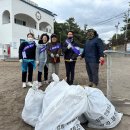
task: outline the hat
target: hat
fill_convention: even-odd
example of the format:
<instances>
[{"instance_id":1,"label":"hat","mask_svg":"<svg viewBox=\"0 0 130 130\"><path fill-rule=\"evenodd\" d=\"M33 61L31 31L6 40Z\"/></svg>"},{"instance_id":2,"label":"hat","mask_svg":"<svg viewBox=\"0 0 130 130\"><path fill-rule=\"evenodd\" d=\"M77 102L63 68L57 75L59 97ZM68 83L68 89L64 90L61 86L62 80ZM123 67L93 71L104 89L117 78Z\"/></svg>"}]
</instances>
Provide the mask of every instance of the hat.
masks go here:
<instances>
[{"instance_id":1,"label":"hat","mask_svg":"<svg viewBox=\"0 0 130 130\"><path fill-rule=\"evenodd\" d=\"M53 34L52 33L51 38L56 37L57 39L57 35L55 34Z\"/></svg>"}]
</instances>

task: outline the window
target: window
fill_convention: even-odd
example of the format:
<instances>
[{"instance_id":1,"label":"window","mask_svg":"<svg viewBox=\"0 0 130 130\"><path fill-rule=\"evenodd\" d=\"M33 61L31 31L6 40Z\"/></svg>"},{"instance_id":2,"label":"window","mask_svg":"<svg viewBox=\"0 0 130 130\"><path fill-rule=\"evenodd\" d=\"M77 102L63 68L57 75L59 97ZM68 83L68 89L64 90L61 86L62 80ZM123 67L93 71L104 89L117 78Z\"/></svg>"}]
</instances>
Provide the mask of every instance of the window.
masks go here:
<instances>
[{"instance_id":1,"label":"window","mask_svg":"<svg viewBox=\"0 0 130 130\"><path fill-rule=\"evenodd\" d=\"M15 18L14 22L17 24L21 25L26 26L26 22Z\"/></svg>"}]
</instances>

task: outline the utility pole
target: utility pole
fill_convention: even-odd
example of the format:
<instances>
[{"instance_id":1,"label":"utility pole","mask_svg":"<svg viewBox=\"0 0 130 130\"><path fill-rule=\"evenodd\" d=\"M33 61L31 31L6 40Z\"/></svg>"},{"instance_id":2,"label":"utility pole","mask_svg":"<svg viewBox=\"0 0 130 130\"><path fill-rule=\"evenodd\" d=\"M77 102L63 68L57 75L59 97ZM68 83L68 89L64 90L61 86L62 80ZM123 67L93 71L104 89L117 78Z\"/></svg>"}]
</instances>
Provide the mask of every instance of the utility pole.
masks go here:
<instances>
[{"instance_id":1,"label":"utility pole","mask_svg":"<svg viewBox=\"0 0 130 130\"><path fill-rule=\"evenodd\" d=\"M127 32L129 21L129 14L130 10L129 8L127 14L125 14L126 18L126 24L125 35L125 39L127 42ZM129 4L130 4L130 3L129 2Z\"/></svg>"},{"instance_id":2,"label":"utility pole","mask_svg":"<svg viewBox=\"0 0 130 130\"><path fill-rule=\"evenodd\" d=\"M119 24L119 21L117 25L115 25L116 29L116 39L117 41L118 33L118 29L120 22Z\"/></svg>"},{"instance_id":3,"label":"utility pole","mask_svg":"<svg viewBox=\"0 0 130 130\"><path fill-rule=\"evenodd\" d=\"M85 24L84 25L84 30L86 33L87 30L87 26L89 25Z\"/></svg>"}]
</instances>

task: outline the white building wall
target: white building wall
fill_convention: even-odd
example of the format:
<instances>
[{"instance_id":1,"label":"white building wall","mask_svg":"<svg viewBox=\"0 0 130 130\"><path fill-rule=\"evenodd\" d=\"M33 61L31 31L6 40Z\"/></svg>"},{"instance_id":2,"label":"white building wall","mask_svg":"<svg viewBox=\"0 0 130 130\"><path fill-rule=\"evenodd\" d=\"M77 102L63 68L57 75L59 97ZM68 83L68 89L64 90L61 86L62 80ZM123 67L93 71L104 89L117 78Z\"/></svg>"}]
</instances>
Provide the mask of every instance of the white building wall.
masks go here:
<instances>
[{"instance_id":1,"label":"white building wall","mask_svg":"<svg viewBox=\"0 0 130 130\"><path fill-rule=\"evenodd\" d=\"M0 0L0 5L4 5L5 6L0 6L0 43L4 43L5 44L10 42L11 40L12 42L12 24L10 23L4 24L2 23L3 19L3 13L6 9L7 10L10 12L10 18L11 16L11 4L12 6L11 0L8 0L8 2L5 0Z\"/></svg>"},{"instance_id":2,"label":"white building wall","mask_svg":"<svg viewBox=\"0 0 130 130\"><path fill-rule=\"evenodd\" d=\"M39 25L41 22L45 22L49 23L50 26L52 30L51 33L48 33L48 35L51 35L54 31L54 20L53 22L54 17L47 14L25 3L19 0L0 0L0 5L4 5L5 6L0 6L1 7L0 10L0 43L5 44L10 44L11 46L11 57L13 58L17 58L18 56L18 50L20 43L20 39L26 39L27 33L31 32L29 31L33 32L36 37L36 38L43 33L47 33L46 32L37 30L39 29ZM10 13L10 23L6 24L2 24L2 13L6 10L8 10ZM14 23L15 14L16 16L20 20L24 20L22 19L29 21L26 24L26 26L19 25ZM35 15L38 10L41 14L41 20L37 20ZM36 23L34 21L30 21L29 17L26 17L26 14L33 18L36 22ZM23 15L20 16L16 14L25 14L23 18ZM35 26L35 23L36 25L36 29L32 28L30 28ZM30 27L25 27L28 26Z\"/></svg>"}]
</instances>

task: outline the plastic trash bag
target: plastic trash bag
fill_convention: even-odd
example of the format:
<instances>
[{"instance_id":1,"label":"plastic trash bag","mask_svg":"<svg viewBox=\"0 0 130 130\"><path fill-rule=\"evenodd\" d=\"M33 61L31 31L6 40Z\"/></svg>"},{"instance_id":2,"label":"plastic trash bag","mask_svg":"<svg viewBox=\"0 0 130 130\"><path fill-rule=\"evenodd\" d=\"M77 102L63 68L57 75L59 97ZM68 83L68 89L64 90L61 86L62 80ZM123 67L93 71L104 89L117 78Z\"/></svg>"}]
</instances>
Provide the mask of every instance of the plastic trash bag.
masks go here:
<instances>
[{"instance_id":1,"label":"plastic trash bag","mask_svg":"<svg viewBox=\"0 0 130 130\"><path fill-rule=\"evenodd\" d=\"M22 118L24 121L25 122L30 125L34 127L35 127L36 124L38 120L38 118L42 111L42 107L43 99L45 94L46 93L39 89L38 88L37 82L34 82L33 85L33 87L29 89L25 98L25 102L24 107L22 113Z\"/></svg>"},{"instance_id":2,"label":"plastic trash bag","mask_svg":"<svg viewBox=\"0 0 130 130\"><path fill-rule=\"evenodd\" d=\"M101 90L97 89L98 88L85 87L85 91L87 96L87 108L85 113L84 113L89 122L88 125L88 127L95 128L103 129L106 128L112 128L114 127L120 122L123 115L122 113L118 113L115 109L115 108L110 102L104 95Z\"/></svg>"}]
</instances>

